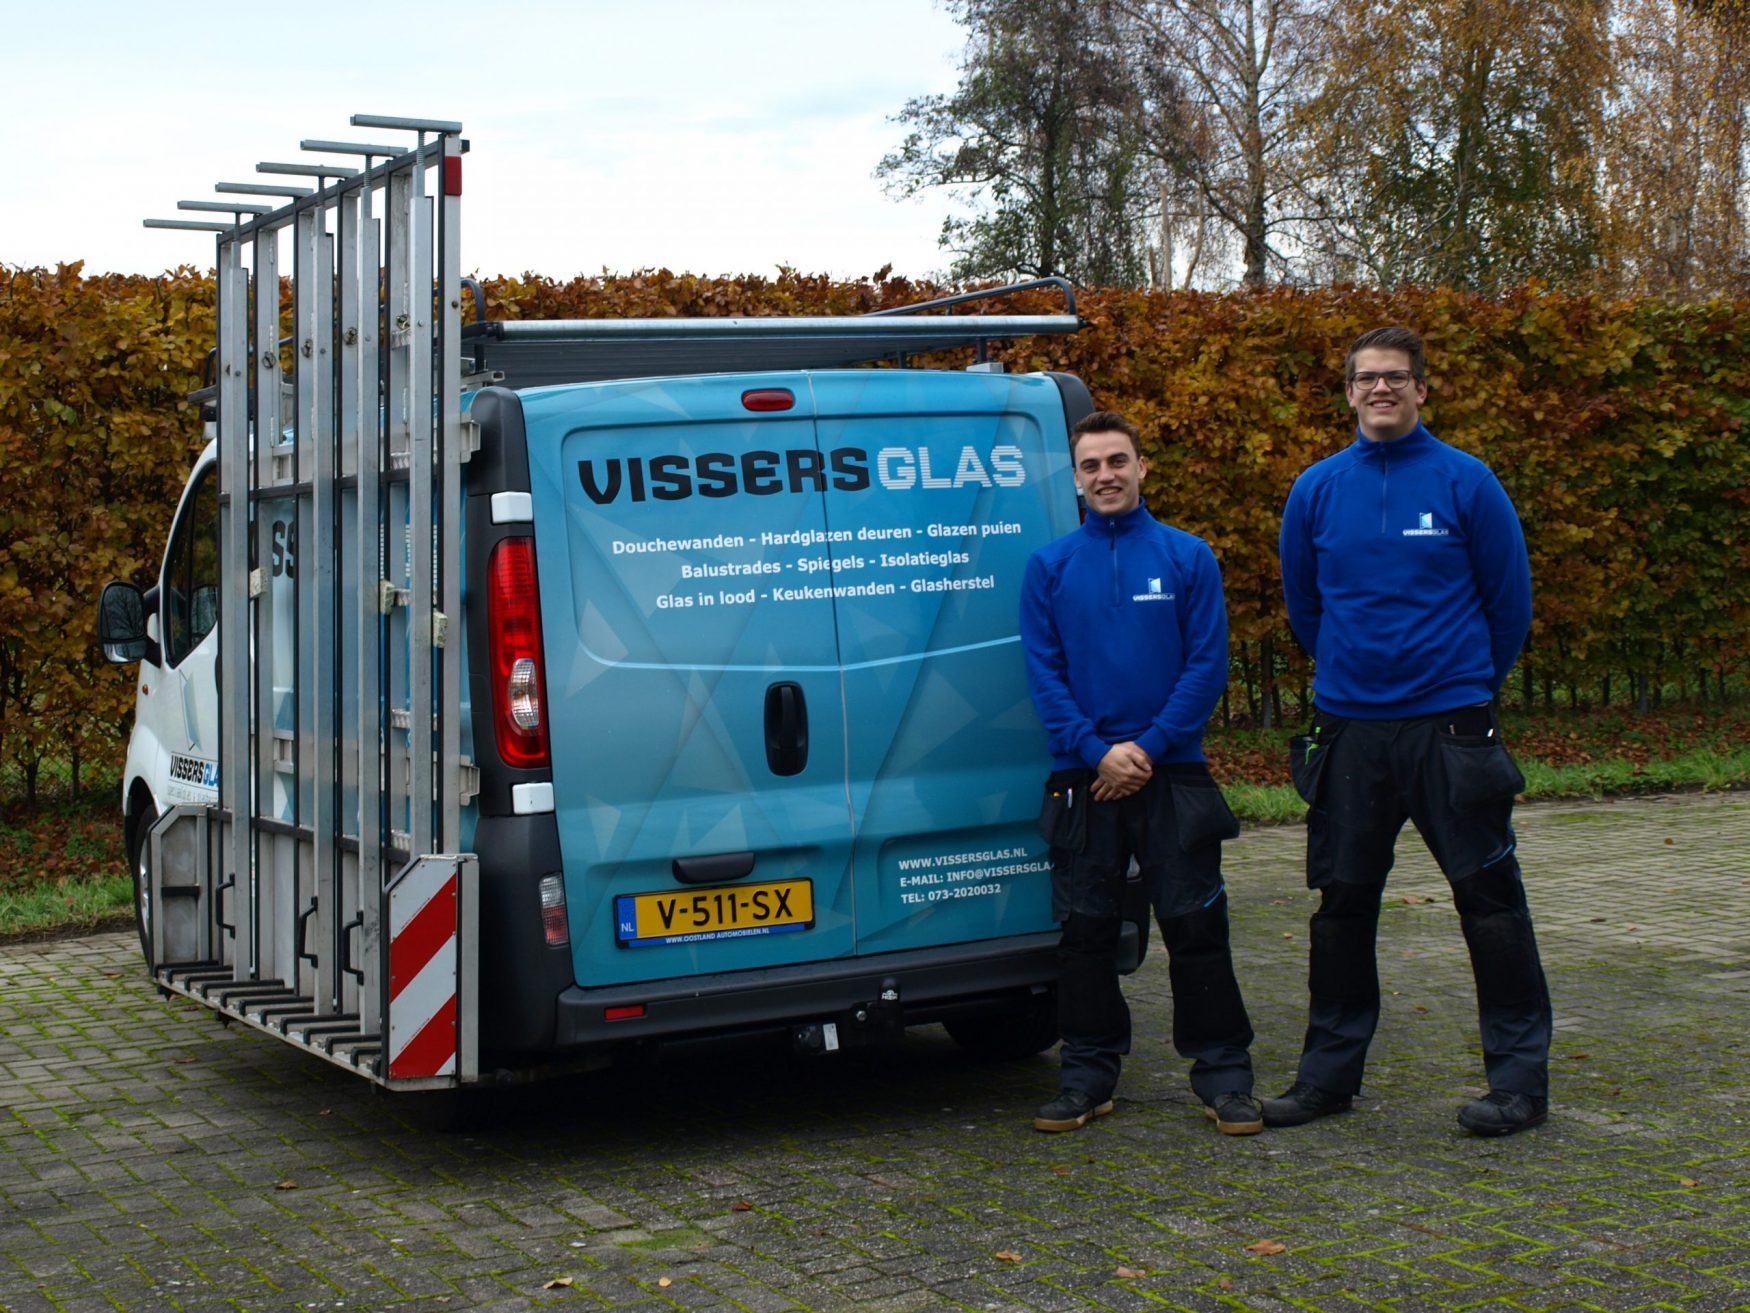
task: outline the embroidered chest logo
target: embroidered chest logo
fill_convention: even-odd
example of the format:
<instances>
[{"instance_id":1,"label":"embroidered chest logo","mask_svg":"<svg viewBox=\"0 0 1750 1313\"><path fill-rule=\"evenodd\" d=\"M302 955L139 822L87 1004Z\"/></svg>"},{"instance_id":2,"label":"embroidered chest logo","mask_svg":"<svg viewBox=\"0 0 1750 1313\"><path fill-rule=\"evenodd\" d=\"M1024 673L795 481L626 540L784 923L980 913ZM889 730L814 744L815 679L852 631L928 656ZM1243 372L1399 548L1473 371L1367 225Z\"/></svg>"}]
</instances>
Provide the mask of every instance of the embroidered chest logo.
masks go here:
<instances>
[{"instance_id":1,"label":"embroidered chest logo","mask_svg":"<svg viewBox=\"0 0 1750 1313\"><path fill-rule=\"evenodd\" d=\"M1162 579L1158 577L1150 577L1147 581L1147 591L1133 594L1132 600L1138 602L1174 600L1175 593L1163 591Z\"/></svg>"},{"instance_id":2,"label":"embroidered chest logo","mask_svg":"<svg viewBox=\"0 0 1750 1313\"><path fill-rule=\"evenodd\" d=\"M1448 536L1448 529L1435 526L1433 513L1424 511L1418 514L1418 526L1414 528L1406 528L1402 530L1403 536L1412 537L1437 537Z\"/></svg>"}]
</instances>

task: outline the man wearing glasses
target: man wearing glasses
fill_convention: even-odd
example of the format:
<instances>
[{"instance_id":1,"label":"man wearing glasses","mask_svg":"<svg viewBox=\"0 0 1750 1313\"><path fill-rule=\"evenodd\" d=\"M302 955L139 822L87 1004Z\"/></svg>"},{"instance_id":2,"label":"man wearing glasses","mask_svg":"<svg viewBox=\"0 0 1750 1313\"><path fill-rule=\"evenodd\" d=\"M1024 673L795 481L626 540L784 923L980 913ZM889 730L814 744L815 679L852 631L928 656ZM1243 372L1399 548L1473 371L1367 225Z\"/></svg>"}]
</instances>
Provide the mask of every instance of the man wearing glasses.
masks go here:
<instances>
[{"instance_id":1,"label":"man wearing glasses","mask_svg":"<svg viewBox=\"0 0 1750 1313\"><path fill-rule=\"evenodd\" d=\"M1038 1110L1033 1126L1044 1132L1069 1132L1113 1110L1112 1096L1132 1033L1115 961L1128 868L1134 856L1169 952L1174 1047L1192 1062L1190 1081L1215 1129L1232 1136L1263 1131L1248 1049L1253 1035L1233 969L1220 843L1239 832L1200 749L1204 728L1227 682L1228 628L1219 567L1209 546L1198 537L1155 520L1140 499L1146 468L1133 424L1114 412L1094 412L1075 424L1071 454L1088 513L1082 527L1032 553L1024 578L1020 624L1030 690L1054 757L1039 824L1051 849L1053 912L1062 927L1059 954L1060 1093Z\"/></svg>"},{"instance_id":2,"label":"man wearing glasses","mask_svg":"<svg viewBox=\"0 0 1750 1313\"><path fill-rule=\"evenodd\" d=\"M1473 966L1489 1092L1459 1109L1459 1124L1478 1135L1506 1135L1546 1121L1552 1013L1518 866L1511 817L1514 796L1525 783L1503 745L1492 703L1528 633L1531 616L1529 562L1517 514L1500 482L1484 463L1437 440L1418 419L1427 391L1423 343L1411 329L1388 326L1361 335L1347 353L1347 395L1360 429L1355 443L1304 471L1291 490L1281 528L1280 557L1289 621L1315 663L1315 723L1292 747L1295 784L1308 804L1307 880L1321 902L1311 919L1308 1026L1297 1079L1282 1096L1262 1102L1264 1124L1282 1128L1350 1109L1381 1008L1374 942L1382 894L1401 825L1412 820L1450 883Z\"/></svg>"}]
</instances>

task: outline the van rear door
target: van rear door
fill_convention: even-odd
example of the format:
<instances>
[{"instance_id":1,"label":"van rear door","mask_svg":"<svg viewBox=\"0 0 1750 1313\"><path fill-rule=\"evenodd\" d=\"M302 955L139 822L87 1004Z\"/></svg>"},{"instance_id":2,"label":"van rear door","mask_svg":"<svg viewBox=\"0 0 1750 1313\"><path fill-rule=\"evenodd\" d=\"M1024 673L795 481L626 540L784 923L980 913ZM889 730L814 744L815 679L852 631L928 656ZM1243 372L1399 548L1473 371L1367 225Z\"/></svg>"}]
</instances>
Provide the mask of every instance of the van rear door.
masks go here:
<instances>
[{"instance_id":1,"label":"van rear door","mask_svg":"<svg viewBox=\"0 0 1750 1313\"><path fill-rule=\"evenodd\" d=\"M833 606L824 585L831 574L823 488L867 476L834 468L816 444L807 376L762 374L634 381L531 391L523 395L540 576L554 790L577 982L601 985L849 956L855 946L843 708Z\"/></svg>"},{"instance_id":2,"label":"van rear door","mask_svg":"<svg viewBox=\"0 0 1750 1313\"><path fill-rule=\"evenodd\" d=\"M863 371L813 375L820 448L866 452L873 476L864 488L828 487L826 521L852 538L835 546L838 583L876 582L878 591L844 589L834 602L844 676L859 955L1050 930L1049 870L1036 822L1049 758L1027 688L1018 630L1019 591L1031 550L1076 526L1077 517L1061 393L1049 377L913 371Z\"/></svg>"}]
</instances>

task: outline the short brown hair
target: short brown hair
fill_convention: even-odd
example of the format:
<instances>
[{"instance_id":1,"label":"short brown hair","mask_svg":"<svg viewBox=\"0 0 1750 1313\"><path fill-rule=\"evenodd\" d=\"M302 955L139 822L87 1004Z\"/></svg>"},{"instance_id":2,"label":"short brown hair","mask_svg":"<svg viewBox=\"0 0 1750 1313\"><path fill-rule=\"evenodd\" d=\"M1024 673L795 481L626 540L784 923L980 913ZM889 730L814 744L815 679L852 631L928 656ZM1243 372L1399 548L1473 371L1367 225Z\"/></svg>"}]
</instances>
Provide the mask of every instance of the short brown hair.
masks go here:
<instances>
[{"instance_id":1,"label":"short brown hair","mask_svg":"<svg viewBox=\"0 0 1750 1313\"><path fill-rule=\"evenodd\" d=\"M1426 383L1425 354L1423 340L1415 330L1400 326L1387 326L1365 332L1352 343L1345 360L1345 383L1353 382L1355 357L1360 351L1371 348L1401 350L1409 356L1411 375L1420 383Z\"/></svg>"},{"instance_id":2,"label":"short brown hair","mask_svg":"<svg viewBox=\"0 0 1750 1313\"><path fill-rule=\"evenodd\" d=\"M1088 433L1119 431L1128 437L1135 456L1140 459L1140 445L1138 431L1134 425L1119 413L1112 411L1095 411L1082 418L1072 428L1070 433L1072 458L1081 437Z\"/></svg>"}]
</instances>

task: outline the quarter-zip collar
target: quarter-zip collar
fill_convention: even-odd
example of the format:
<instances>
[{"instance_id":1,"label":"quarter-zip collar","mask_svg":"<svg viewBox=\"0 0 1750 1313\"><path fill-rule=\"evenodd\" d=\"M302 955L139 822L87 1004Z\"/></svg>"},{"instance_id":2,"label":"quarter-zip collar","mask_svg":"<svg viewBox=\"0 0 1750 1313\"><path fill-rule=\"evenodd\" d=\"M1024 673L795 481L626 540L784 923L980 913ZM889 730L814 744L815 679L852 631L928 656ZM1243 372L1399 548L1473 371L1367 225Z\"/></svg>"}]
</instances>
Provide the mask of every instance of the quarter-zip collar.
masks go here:
<instances>
[{"instance_id":1,"label":"quarter-zip collar","mask_svg":"<svg viewBox=\"0 0 1750 1313\"><path fill-rule=\"evenodd\" d=\"M1083 531L1106 548L1110 562L1110 601L1113 608L1122 605L1124 591L1121 584L1118 546L1120 541L1142 533L1155 523L1144 503L1139 502L1137 506L1118 516L1106 516L1090 510L1082 526Z\"/></svg>"},{"instance_id":2,"label":"quarter-zip collar","mask_svg":"<svg viewBox=\"0 0 1750 1313\"><path fill-rule=\"evenodd\" d=\"M1400 438L1388 441L1379 441L1366 437L1357 427L1357 436L1350 449L1356 459L1384 464L1393 463L1428 450L1436 439L1419 420L1415 427Z\"/></svg>"},{"instance_id":3,"label":"quarter-zip collar","mask_svg":"<svg viewBox=\"0 0 1750 1313\"><path fill-rule=\"evenodd\" d=\"M1379 479L1379 519L1378 532L1382 535L1388 534L1388 511L1391 469L1433 449L1436 440L1419 420L1417 425L1402 437L1387 441L1370 439L1358 429L1356 440L1350 449L1356 461L1366 468L1377 472Z\"/></svg>"},{"instance_id":4,"label":"quarter-zip collar","mask_svg":"<svg viewBox=\"0 0 1750 1313\"><path fill-rule=\"evenodd\" d=\"M1107 516L1090 510L1082 524L1082 530L1103 543L1141 530L1154 521L1145 504L1141 503L1121 515Z\"/></svg>"}]
</instances>

